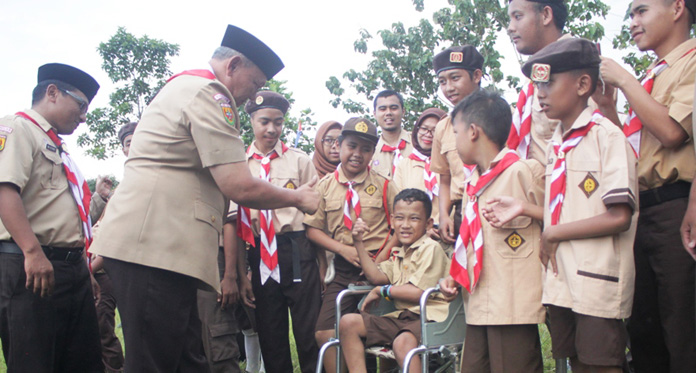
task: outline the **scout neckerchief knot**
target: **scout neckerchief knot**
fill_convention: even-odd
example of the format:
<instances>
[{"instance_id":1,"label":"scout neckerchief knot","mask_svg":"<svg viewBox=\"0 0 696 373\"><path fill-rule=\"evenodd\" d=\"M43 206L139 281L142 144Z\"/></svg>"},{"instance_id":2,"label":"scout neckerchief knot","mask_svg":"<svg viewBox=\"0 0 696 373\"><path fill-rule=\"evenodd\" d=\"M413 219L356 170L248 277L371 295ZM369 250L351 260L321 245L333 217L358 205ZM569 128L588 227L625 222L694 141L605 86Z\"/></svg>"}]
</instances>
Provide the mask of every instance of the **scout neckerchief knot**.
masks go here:
<instances>
[{"instance_id":1,"label":"scout neckerchief knot","mask_svg":"<svg viewBox=\"0 0 696 373\"><path fill-rule=\"evenodd\" d=\"M432 201L433 197L439 195L439 187L435 173L431 171L431 158L423 154L414 148L412 153L411 153L408 158L425 163L423 175L424 175L424 183L426 190L426 192Z\"/></svg>"},{"instance_id":2,"label":"scout neckerchief knot","mask_svg":"<svg viewBox=\"0 0 696 373\"><path fill-rule=\"evenodd\" d=\"M603 116L599 110L594 112L590 122L582 127L571 130L560 145L555 140L552 144L554 153L557 157L551 176L549 206L549 210L551 214L551 226L558 224L566 189L566 181L567 177L566 166L566 160L569 152L576 147L590 130Z\"/></svg>"},{"instance_id":3,"label":"scout neckerchief knot","mask_svg":"<svg viewBox=\"0 0 696 373\"><path fill-rule=\"evenodd\" d=\"M406 146L406 141L402 139L397 146L392 146L384 144L381 150L383 152L393 152L394 156L392 168L392 176L395 171L396 167L403 157L401 152Z\"/></svg>"},{"instance_id":4,"label":"scout neckerchief knot","mask_svg":"<svg viewBox=\"0 0 696 373\"><path fill-rule=\"evenodd\" d=\"M273 279L280 284L280 276L278 264L277 243L273 221L273 210L259 210L260 240L260 266L261 285L265 284L269 277ZM275 150L265 156L255 153L251 153L251 158L258 160L261 164L259 176L262 180L270 182L270 162L280 156ZM242 216L238 219L238 227L241 223L241 237L248 242L249 237L253 242L253 235L251 231L250 218L250 209L246 207L241 207L240 212ZM289 148L281 142L282 153L285 153Z\"/></svg>"},{"instance_id":5,"label":"scout neckerchief knot","mask_svg":"<svg viewBox=\"0 0 696 373\"><path fill-rule=\"evenodd\" d=\"M626 118L623 127L623 131L634 151L637 158L640 154L640 147L642 128L643 126L641 120L637 117L632 108L629 108L628 116ZM650 70L649 70L641 83L648 94L652 93L655 78L669 66L664 59L655 66ZM680 59L686 56L696 49L694 48L688 51L678 59Z\"/></svg>"},{"instance_id":6,"label":"scout neckerchief knot","mask_svg":"<svg viewBox=\"0 0 696 373\"><path fill-rule=\"evenodd\" d=\"M91 220L89 213L91 198L91 193L87 183L77 166L71 158L67 151L63 147L62 141L52 129L50 129L45 132L47 135L57 147L62 160L67 179L69 183L70 189L77 206L85 237L85 251L88 251L92 241ZM43 131L43 129L39 123L24 112L19 112L15 114L32 122Z\"/></svg>"},{"instance_id":7,"label":"scout neckerchief knot","mask_svg":"<svg viewBox=\"0 0 696 373\"><path fill-rule=\"evenodd\" d=\"M529 147L531 140L532 105L534 94L534 85L531 81L528 85L521 90L518 99L515 110L513 112L513 118L510 133L507 142L507 147L518 152L522 159L527 159Z\"/></svg>"},{"instance_id":8,"label":"scout neckerchief knot","mask_svg":"<svg viewBox=\"0 0 696 373\"><path fill-rule=\"evenodd\" d=\"M361 212L361 207L358 193L354 190L353 185L357 182L353 181L341 182L339 179L339 171L338 171L341 167L340 163L335 172L334 170L334 175L336 179L339 183L348 187L346 194L344 205L344 225L350 230L352 230L353 222L350 213L350 208L352 205L357 220L360 216Z\"/></svg>"},{"instance_id":9,"label":"scout neckerchief knot","mask_svg":"<svg viewBox=\"0 0 696 373\"><path fill-rule=\"evenodd\" d=\"M455 244L455 249L451 266L450 273L454 279L471 293L478 282L482 268L483 254L484 243L481 222L479 214L478 202L478 198L491 183L506 169L520 159L517 153L513 150L509 150L493 167L480 176L475 185L467 184L466 192L468 199L461 225L459 229L459 236ZM473 264L474 275L473 284L471 283L468 270L467 248L470 241L475 255Z\"/></svg>"}]
</instances>

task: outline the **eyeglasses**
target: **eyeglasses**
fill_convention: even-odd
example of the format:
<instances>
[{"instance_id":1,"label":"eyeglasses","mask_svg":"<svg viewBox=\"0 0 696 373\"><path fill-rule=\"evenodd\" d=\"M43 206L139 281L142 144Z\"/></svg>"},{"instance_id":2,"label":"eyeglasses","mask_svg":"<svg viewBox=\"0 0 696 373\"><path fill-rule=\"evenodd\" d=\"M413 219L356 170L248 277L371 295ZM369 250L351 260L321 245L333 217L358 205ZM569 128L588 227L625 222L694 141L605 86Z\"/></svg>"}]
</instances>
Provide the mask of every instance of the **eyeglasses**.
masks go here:
<instances>
[{"instance_id":1,"label":"eyeglasses","mask_svg":"<svg viewBox=\"0 0 696 373\"><path fill-rule=\"evenodd\" d=\"M79 105L80 110L82 114L86 114L89 105L90 104L77 95L72 92L62 89L58 89L62 92L72 97Z\"/></svg>"},{"instance_id":2,"label":"eyeglasses","mask_svg":"<svg viewBox=\"0 0 696 373\"><path fill-rule=\"evenodd\" d=\"M431 136L435 136L434 135L435 128L431 129L429 129L425 127L419 127L418 132L423 135L428 134L430 134Z\"/></svg>"},{"instance_id":3,"label":"eyeglasses","mask_svg":"<svg viewBox=\"0 0 696 373\"><path fill-rule=\"evenodd\" d=\"M323 144L326 144L331 146L335 144L338 144L338 138L337 138L325 137L327 138L323 138L322 141Z\"/></svg>"}]
</instances>

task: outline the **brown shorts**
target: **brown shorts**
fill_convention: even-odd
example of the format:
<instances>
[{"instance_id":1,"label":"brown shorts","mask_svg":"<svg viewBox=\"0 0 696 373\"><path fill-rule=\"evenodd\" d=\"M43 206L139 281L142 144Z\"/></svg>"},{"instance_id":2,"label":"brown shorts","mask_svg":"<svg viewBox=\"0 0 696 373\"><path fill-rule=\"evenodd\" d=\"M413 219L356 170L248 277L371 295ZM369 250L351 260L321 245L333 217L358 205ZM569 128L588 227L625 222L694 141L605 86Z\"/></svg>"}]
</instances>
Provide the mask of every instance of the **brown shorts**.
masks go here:
<instances>
[{"instance_id":1,"label":"brown shorts","mask_svg":"<svg viewBox=\"0 0 696 373\"><path fill-rule=\"evenodd\" d=\"M403 332L409 332L415 336L419 342L421 337L420 315L407 310L399 314L398 318L385 317L373 315L362 311L360 311L367 333L365 347L378 346L391 346L395 338Z\"/></svg>"},{"instance_id":2,"label":"brown shorts","mask_svg":"<svg viewBox=\"0 0 696 373\"><path fill-rule=\"evenodd\" d=\"M322 302L317 321L315 331L326 330L334 330L335 326L336 306L336 299L340 292L348 288L348 285L360 281L365 281L365 277L360 277L359 273L353 276L345 274L337 269L335 279L328 285L326 290L323 295ZM358 312L357 306L364 294L346 297L344 297L341 308L341 315Z\"/></svg>"},{"instance_id":3,"label":"brown shorts","mask_svg":"<svg viewBox=\"0 0 696 373\"><path fill-rule=\"evenodd\" d=\"M527 324L523 325L467 325L467 330L462 361L461 373L496 372L542 373L543 369L542 355L538 330L538 326L534 324Z\"/></svg>"},{"instance_id":4,"label":"brown shorts","mask_svg":"<svg viewBox=\"0 0 696 373\"><path fill-rule=\"evenodd\" d=\"M572 309L548 305L550 324L550 333L552 340L553 357L556 359L561 358L577 357L583 364L597 366L616 366L620 367L624 365L627 342L627 333L623 321L619 319L609 319L574 313Z\"/></svg>"}]
</instances>

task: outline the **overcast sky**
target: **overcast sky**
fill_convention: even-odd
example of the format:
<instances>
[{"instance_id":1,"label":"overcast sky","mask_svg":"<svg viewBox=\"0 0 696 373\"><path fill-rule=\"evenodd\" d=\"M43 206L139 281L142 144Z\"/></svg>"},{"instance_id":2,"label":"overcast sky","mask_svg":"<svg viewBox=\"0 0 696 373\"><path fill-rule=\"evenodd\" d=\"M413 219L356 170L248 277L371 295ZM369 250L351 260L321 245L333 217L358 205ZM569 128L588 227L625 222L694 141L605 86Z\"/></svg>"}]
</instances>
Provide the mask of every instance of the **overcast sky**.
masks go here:
<instances>
[{"instance_id":1,"label":"overcast sky","mask_svg":"<svg viewBox=\"0 0 696 373\"><path fill-rule=\"evenodd\" d=\"M38 67L47 62L59 62L73 65L93 75L102 86L90 108L106 106L113 86L101 68L101 59L96 50L99 43L107 41L121 25L138 37L144 35L180 45L180 55L172 59L172 71L206 67L213 50L219 45L227 24L234 24L254 34L273 48L287 66L275 78L286 81L295 98L294 113L309 106L316 114L313 118L320 123L332 119L344 122L349 116L327 103L332 98L324 84L331 75L340 76L349 69L363 70L369 58L353 51L353 43L359 36L359 29L364 28L377 38L376 31L390 27L393 22L402 21L406 27L415 25L420 18L432 20L431 13L447 5L447 0L425 0L425 11L416 12L410 0L353 0L349 1L317 0L214 1L202 0L188 2L153 0L63 0L59 1L35 0L3 0L0 4L0 50L4 51L0 64L0 115L4 116L29 107ZM69 148L86 177L91 178L101 174L112 174L121 179L125 157L119 155L107 161L98 161L88 157L76 145L77 135L87 128L83 123L67 140ZM602 53L619 59L619 54L612 53L611 38L619 31L628 1L603 0L612 7L608 19L604 23L607 35L602 41ZM522 76L512 44L506 36L500 35L499 47L505 58L503 71L507 74ZM516 96L509 92L505 97L514 102Z\"/></svg>"}]
</instances>

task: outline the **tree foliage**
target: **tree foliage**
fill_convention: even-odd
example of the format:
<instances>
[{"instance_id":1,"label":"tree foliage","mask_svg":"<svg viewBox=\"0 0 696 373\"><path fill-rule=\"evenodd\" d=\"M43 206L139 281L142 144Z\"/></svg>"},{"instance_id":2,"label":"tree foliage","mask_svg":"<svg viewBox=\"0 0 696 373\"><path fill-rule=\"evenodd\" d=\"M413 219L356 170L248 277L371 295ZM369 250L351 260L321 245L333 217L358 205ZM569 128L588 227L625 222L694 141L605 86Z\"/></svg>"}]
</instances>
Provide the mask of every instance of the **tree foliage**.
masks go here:
<instances>
[{"instance_id":1,"label":"tree foliage","mask_svg":"<svg viewBox=\"0 0 696 373\"><path fill-rule=\"evenodd\" d=\"M139 120L143 111L158 91L172 74L170 70L170 58L179 54L179 45L151 38L146 35L138 38L123 27L119 27L116 33L105 43L100 43L97 50L103 60L102 67L117 88L110 95L109 106L92 110L87 116L87 123L89 131L78 138L78 144L82 147L86 147L88 154L98 159L103 159L113 156L115 151L120 145L116 135L120 126L126 123Z\"/></svg>"},{"instance_id":2,"label":"tree foliage","mask_svg":"<svg viewBox=\"0 0 696 373\"><path fill-rule=\"evenodd\" d=\"M372 51L370 60L366 69L359 71L352 69L342 75L343 81L335 76L330 77L326 83L327 88L334 97L330 102L334 107L341 107L348 112L363 115L370 112L370 108L362 102L350 98L342 84L346 82L350 90L371 102L378 91L389 88L399 91L404 96L405 126L410 129L420 113L426 108L432 106L445 107L437 97L438 86L432 67L433 55L450 46L469 44L475 46L484 57L484 73L489 77L492 85L497 87L504 80L508 87L519 89L518 76L505 76L501 69L502 63L516 63L520 61L503 61L502 56L498 51L497 43L509 41L505 33L508 21L507 8L509 0L448 0L448 6L433 13L432 20L422 19L414 26L406 28L401 22L393 23L390 29L377 31L383 48ZM604 36L604 28L598 21L606 17L608 6L599 0L570 0L568 21L565 30L574 35L597 41ZM355 53L368 54L368 45L373 37L370 31L362 29L358 40L354 44ZM425 0L411 0L417 11L423 11Z\"/></svg>"}]
</instances>

